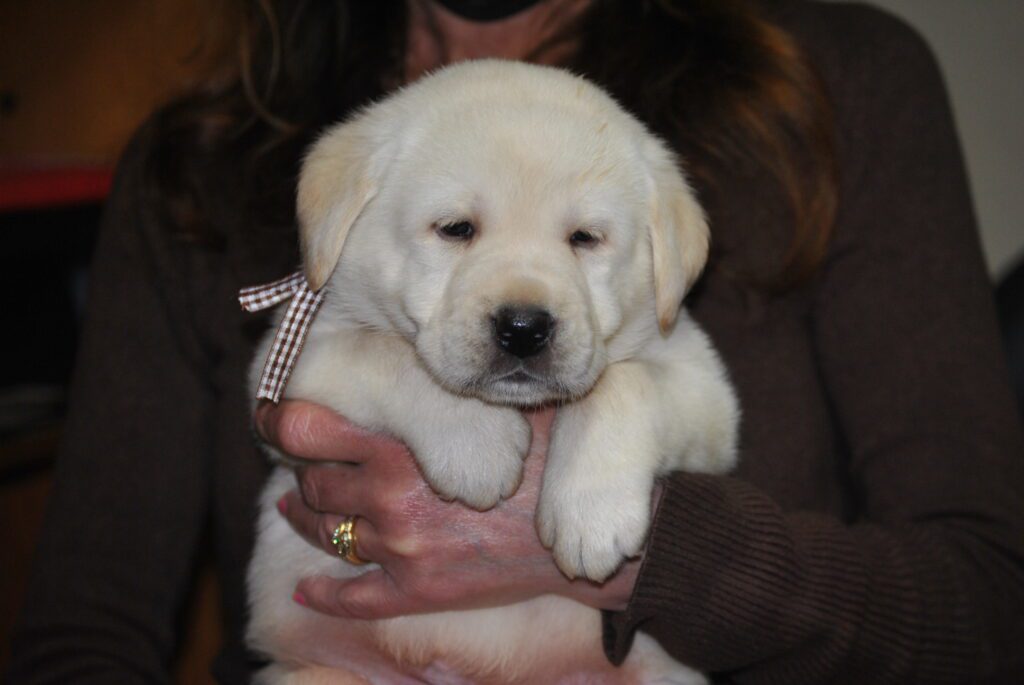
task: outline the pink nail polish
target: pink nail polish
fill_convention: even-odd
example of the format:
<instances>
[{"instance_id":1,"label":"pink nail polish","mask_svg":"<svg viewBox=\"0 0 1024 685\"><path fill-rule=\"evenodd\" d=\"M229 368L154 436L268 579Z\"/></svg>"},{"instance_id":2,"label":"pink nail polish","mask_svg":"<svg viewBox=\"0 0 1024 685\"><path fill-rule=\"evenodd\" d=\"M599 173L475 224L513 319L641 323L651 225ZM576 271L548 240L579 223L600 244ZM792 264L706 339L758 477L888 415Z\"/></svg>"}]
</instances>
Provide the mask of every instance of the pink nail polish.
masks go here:
<instances>
[{"instance_id":1,"label":"pink nail polish","mask_svg":"<svg viewBox=\"0 0 1024 685\"><path fill-rule=\"evenodd\" d=\"M282 497L277 501L276 506L279 512L283 515L287 513L287 508L288 508L287 504L286 497Z\"/></svg>"},{"instance_id":2,"label":"pink nail polish","mask_svg":"<svg viewBox=\"0 0 1024 685\"><path fill-rule=\"evenodd\" d=\"M299 592L295 592L292 597L293 601L303 606L308 606L307 600L303 594Z\"/></svg>"}]
</instances>

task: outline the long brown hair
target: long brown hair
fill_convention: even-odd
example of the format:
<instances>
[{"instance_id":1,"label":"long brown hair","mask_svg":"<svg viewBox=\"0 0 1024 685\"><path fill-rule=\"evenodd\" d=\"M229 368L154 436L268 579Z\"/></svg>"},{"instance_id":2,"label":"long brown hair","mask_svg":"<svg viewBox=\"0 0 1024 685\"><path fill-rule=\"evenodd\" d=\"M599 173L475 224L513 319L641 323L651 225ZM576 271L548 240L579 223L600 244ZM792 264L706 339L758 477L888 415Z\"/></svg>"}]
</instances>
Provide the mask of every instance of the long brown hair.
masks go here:
<instances>
[{"instance_id":1,"label":"long brown hair","mask_svg":"<svg viewBox=\"0 0 1024 685\"><path fill-rule=\"evenodd\" d=\"M781 290L807 279L823 257L835 213L837 189L830 108L824 90L795 41L770 18L785 2L765 0L595 0L570 30L577 47L569 67L599 83L682 154L699 187L715 188L722 170L735 163L754 163L769 173L789 201L794 229L784 263L762 286ZM253 0L240 9L243 30L237 37L236 59L203 89L163 110L154 120L155 143L146 180L169 227L181 238L217 245L224 238L225 226L241 225L273 230L292 225L294 184L302 151L319 130L357 107L381 96L401 81L407 24L405 0L358 2L351 0Z\"/></svg>"}]
</instances>

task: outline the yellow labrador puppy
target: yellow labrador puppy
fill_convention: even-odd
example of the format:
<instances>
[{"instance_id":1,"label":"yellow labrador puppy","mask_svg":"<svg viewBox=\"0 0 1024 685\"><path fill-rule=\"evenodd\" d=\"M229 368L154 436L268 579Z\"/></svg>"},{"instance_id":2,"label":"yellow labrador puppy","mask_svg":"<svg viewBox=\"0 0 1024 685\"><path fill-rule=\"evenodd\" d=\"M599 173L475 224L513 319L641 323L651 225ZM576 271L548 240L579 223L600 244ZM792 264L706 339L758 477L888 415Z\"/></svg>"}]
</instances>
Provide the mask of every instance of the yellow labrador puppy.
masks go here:
<instances>
[{"instance_id":1,"label":"yellow labrador puppy","mask_svg":"<svg viewBox=\"0 0 1024 685\"><path fill-rule=\"evenodd\" d=\"M299 185L298 207L305 274L312 288L327 292L288 387L287 396L324 403L360 425L397 436L409 446L430 485L441 495L484 510L516 491L531 435L520 408L558 403L535 523L541 538L565 573L603 581L628 557L638 554L648 533L653 480L674 468L720 474L734 465L738 409L722 365L702 331L679 307L707 258L708 232L703 214L667 147L594 85L559 69L489 60L453 65L417 82L326 132L306 158ZM309 545L292 531L273 505L295 483L289 468L279 465L266 489L250 577L250 644L276 661L260 675L264 682L403 682L397 672L365 658L367 644L392 663L444 663L452 670L437 682L705 682L701 675L673 661L652 639L641 634L623 668L589 672L581 664L601 662L599 612L561 597L545 597L506 607L366 622L329 618L295 604L290 598L300 577L319 574L345 578L364 571ZM257 378L269 338L252 373Z\"/></svg>"}]
</instances>

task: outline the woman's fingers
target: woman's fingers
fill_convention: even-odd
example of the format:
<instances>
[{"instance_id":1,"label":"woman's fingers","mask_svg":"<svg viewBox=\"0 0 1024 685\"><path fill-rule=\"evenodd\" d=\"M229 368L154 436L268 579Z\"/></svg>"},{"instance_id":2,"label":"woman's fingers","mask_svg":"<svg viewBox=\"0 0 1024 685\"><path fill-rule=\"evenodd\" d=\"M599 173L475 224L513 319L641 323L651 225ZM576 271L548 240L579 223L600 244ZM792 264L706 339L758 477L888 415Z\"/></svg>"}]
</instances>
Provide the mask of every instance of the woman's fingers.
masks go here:
<instances>
[{"instance_id":1,"label":"woman's fingers","mask_svg":"<svg viewBox=\"0 0 1024 685\"><path fill-rule=\"evenodd\" d=\"M287 454L301 459L361 463L373 458L378 453L406 449L399 441L384 435L370 432L352 423L329 408L311 402L288 400L276 405L268 401L262 401L255 411L255 428L262 438Z\"/></svg>"},{"instance_id":2,"label":"woman's fingers","mask_svg":"<svg viewBox=\"0 0 1024 685\"><path fill-rule=\"evenodd\" d=\"M417 613L418 608L412 600L399 590L389 575L381 569L375 569L350 580L342 581L322 576L306 578L300 581L296 589L295 599L314 610L331 615L346 618L373 620Z\"/></svg>"},{"instance_id":3,"label":"woman's fingers","mask_svg":"<svg viewBox=\"0 0 1024 685\"><path fill-rule=\"evenodd\" d=\"M335 464L311 463L296 470L296 477L302 497L308 507L317 512L341 514L357 514L371 518L377 523L384 521L401 522L396 519L396 513L407 510L410 499L416 493L427 488L411 458L403 452L385 454L379 452L373 460L362 464Z\"/></svg>"},{"instance_id":4,"label":"woman's fingers","mask_svg":"<svg viewBox=\"0 0 1024 685\"><path fill-rule=\"evenodd\" d=\"M368 513L369 506L366 499L375 483L367 482L373 478L360 465L316 465L299 467L296 471L296 477L302 497L308 507L316 512L327 513L358 513L364 515Z\"/></svg>"},{"instance_id":5,"label":"woman's fingers","mask_svg":"<svg viewBox=\"0 0 1024 685\"><path fill-rule=\"evenodd\" d=\"M319 547L329 554L338 555L338 550L333 541L333 536L337 527L347 516L339 514L324 514L316 512L307 507L296 490L291 490L278 501L278 508L293 528L304 538L313 545ZM381 546L379 535L371 522L358 516L352 531L356 541L354 550L357 556L365 561L379 561L385 553Z\"/></svg>"}]
</instances>

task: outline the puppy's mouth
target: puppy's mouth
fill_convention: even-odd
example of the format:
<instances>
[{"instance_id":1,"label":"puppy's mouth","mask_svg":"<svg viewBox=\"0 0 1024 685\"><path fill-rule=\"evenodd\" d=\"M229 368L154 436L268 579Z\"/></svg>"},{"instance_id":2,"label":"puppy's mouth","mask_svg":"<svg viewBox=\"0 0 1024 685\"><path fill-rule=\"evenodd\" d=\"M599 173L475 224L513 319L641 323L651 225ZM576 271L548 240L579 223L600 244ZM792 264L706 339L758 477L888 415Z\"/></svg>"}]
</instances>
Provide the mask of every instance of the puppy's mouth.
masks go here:
<instances>
[{"instance_id":1,"label":"puppy's mouth","mask_svg":"<svg viewBox=\"0 0 1024 685\"><path fill-rule=\"evenodd\" d=\"M571 395L558 375L551 372L549 363L533 364L520 362L515 364L496 364L487 372L478 376L473 385L473 393L486 401L518 406L528 407L566 399Z\"/></svg>"},{"instance_id":2,"label":"puppy's mouth","mask_svg":"<svg viewBox=\"0 0 1024 685\"><path fill-rule=\"evenodd\" d=\"M486 380L477 384L475 393L483 400L500 404L523 407L531 407L562 399L564 394L559 389L557 384L545 379L539 379L521 371L498 378Z\"/></svg>"},{"instance_id":3,"label":"puppy's mouth","mask_svg":"<svg viewBox=\"0 0 1024 685\"><path fill-rule=\"evenodd\" d=\"M493 382L501 382L518 384L529 383L545 383L546 379L533 374L521 368L512 371L493 379Z\"/></svg>"}]
</instances>

